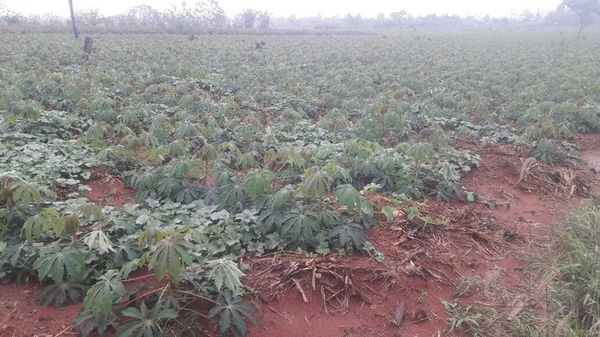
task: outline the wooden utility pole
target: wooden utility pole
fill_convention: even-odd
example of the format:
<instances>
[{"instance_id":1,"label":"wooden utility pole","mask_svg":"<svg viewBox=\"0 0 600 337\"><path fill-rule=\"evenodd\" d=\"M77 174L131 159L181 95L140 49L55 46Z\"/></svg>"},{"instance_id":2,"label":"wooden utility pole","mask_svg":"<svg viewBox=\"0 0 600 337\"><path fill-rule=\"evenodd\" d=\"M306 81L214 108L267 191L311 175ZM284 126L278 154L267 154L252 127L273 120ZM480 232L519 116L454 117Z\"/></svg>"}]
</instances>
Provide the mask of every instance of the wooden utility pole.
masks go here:
<instances>
[{"instance_id":1,"label":"wooden utility pole","mask_svg":"<svg viewBox=\"0 0 600 337\"><path fill-rule=\"evenodd\" d=\"M73 0L69 0L70 11L71 17L72 27L75 38L78 38L79 36L79 32L78 32L75 20L75 15L73 7Z\"/></svg>"}]
</instances>

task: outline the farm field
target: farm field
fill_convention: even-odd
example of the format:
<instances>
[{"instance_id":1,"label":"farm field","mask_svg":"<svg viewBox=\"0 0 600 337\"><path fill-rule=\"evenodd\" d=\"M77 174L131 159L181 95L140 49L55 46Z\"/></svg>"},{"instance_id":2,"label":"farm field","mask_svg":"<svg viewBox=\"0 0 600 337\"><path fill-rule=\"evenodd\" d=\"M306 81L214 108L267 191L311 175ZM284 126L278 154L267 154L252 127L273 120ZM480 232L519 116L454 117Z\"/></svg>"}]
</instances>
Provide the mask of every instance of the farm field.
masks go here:
<instances>
[{"instance_id":1,"label":"farm field","mask_svg":"<svg viewBox=\"0 0 600 337\"><path fill-rule=\"evenodd\" d=\"M600 38L597 34L580 41L559 32L324 35L199 35L194 41L180 35L96 35L90 58L82 58L82 41L60 34L0 34L0 281L0 336L361 336L598 336L600 329L600 293L597 274L600 227Z\"/></svg>"}]
</instances>

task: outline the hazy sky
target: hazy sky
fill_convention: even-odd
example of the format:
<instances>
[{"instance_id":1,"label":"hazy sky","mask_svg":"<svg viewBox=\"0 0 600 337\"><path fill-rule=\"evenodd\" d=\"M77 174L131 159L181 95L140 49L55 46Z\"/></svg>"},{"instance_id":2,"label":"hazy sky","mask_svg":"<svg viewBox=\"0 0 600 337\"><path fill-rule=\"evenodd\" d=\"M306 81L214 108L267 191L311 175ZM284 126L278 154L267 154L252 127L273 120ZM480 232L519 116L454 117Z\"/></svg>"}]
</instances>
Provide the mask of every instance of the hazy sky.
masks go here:
<instances>
[{"instance_id":1,"label":"hazy sky","mask_svg":"<svg viewBox=\"0 0 600 337\"><path fill-rule=\"evenodd\" d=\"M267 10L276 16L287 16L295 13L298 17L307 16L314 16L320 14L324 16L342 16L348 13L360 13L364 17L373 17L380 13L388 14L395 11L405 10L412 15L417 16L432 14L456 14L462 16L515 16L527 11L536 12L540 11L546 12L555 8L562 0L220 0L219 3L229 16L235 15L244 8L249 7L261 10ZM97 9L106 14L114 14L123 12L136 5L146 4L158 9L168 8L175 4L180 4L182 0L73 0L76 10L91 9ZM68 15L68 0L0 0L9 8L25 14L37 14L52 13L64 16ZM193 4L197 0L188 0L187 4Z\"/></svg>"}]
</instances>

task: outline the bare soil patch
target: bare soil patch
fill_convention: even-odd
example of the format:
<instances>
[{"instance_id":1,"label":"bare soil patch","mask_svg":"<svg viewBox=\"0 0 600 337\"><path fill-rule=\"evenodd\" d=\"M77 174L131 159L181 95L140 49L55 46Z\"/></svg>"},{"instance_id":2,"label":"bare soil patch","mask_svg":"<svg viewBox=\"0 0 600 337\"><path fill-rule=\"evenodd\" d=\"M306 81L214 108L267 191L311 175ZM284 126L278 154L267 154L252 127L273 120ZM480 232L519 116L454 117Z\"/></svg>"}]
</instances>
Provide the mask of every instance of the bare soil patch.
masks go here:
<instances>
[{"instance_id":1,"label":"bare soil patch","mask_svg":"<svg viewBox=\"0 0 600 337\"><path fill-rule=\"evenodd\" d=\"M122 208L125 204L135 202L135 190L127 186L120 180L116 177L103 171L92 171L92 177L86 184L92 189L85 194L85 195L89 200L103 206L112 206L116 208Z\"/></svg>"},{"instance_id":2,"label":"bare soil patch","mask_svg":"<svg viewBox=\"0 0 600 337\"><path fill-rule=\"evenodd\" d=\"M74 333L69 333L72 322L79 314L82 304L76 304L61 308L50 307L46 307L40 304L41 293L41 289L38 284L20 285L9 284L0 286L0 336L5 337L41 337L56 336L62 332L62 336L74 336Z\"/></svg>"}]
</instances>

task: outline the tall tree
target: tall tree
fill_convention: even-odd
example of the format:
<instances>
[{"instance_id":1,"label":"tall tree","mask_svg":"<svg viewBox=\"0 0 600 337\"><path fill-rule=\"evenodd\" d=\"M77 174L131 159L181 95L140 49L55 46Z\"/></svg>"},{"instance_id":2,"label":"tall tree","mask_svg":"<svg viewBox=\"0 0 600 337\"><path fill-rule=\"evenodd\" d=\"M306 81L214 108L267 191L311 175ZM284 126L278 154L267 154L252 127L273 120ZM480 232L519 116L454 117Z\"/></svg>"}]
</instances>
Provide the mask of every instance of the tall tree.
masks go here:
<instances>
[{"instance_id":1,"label":"tall tree","mask_svg":"<svg viewBox=\"0 0 600 337\"><path fill-rule=\"evenodd\" d=\"M256 19L259 13L255 10L248 8L243 11L240 15L241 22L244 28L247 29L252 29L254 26Z\"/></svg>"},{"instance_id":2,"label":"tall tree","mask_svg":"<svg viewBox=\"0 0 600 337\"><path fill-rule=\"evenodd\" d=\"M257 16L259 28L262 29L269 29L270 25L270 16L268 12L267 11L263 11L263 12L258 13L258 18Z\"/></svg>"},{"instance_id":3,"label":"tall tree","mask_svg":"<svg viewBox=\"0 0 600 337\"><path fill-rule=\"evenodd\" d=\"M579 16L580 25L577 38L578 40L581 36L585 26L591 23L592 19L595 15L600 14L600 0L563 0L562 5L568 8Z\"/></svg>"},{"instance_id":4,"label":"tall tree","mask_svg":"<svg viewBox=\"0 0 600 337\"><path fill-rule=\"evenodd\" d=\"M73 31L75 38L78 38L79 36L79 32L78 32L75 20L75 15L73 5L73 0L69 0L70 11L72 26Z\"/></svg>"}]
</instances>

